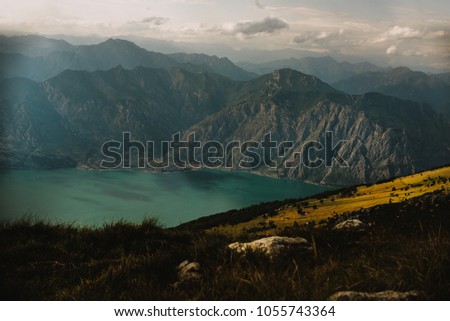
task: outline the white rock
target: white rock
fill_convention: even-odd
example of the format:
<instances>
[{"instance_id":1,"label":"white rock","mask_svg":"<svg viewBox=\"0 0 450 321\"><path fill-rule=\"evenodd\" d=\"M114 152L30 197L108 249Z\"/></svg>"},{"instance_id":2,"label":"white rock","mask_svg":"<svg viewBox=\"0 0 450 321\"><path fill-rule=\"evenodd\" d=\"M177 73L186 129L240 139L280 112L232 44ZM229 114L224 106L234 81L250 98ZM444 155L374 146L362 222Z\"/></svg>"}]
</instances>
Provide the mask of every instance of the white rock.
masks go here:
<instances>
[{"instance_id":1,"label":"white rock","mask_svg":"<svg viewBox=\"0 0 450 321\"><path fill-rule=\"evenodd\" d=\"M339 223L333 227L333 230L361 230L363 229L365 225L364 224L361 220L357 219L350 219Z\"/></svg>"},{"instance_id":2,"label":"white rock","mask_svg":"<svg viewBox=\"0 0 450 321\"><path fill-rule=\"evenodd\" d=\"M178 284L187 281L197 280L201 278L200 271L200 264L196 262L190 262L187 260L185 260L177 266L178 274Z\"/></svg>"},{"instance_id":3,"label":"white rock","mask_svg":"<svg viewBox=\"0 0 450 321\"><path fill-rule=\"evenodd\" d=\"M294 238L288 237L273 236L256 240L251 242L245 243L236 242L228 245L229 248L239 253L249 251L247 250L256 251L263 251L266 255L271 256L279 254L283 250L287 248L291 248L298 247L307 248L308 242L306 239L298 237Z\"/></svg>"},{"instance_id":4,"label":"white rock","mask_svg":"<svg viewBox=\"0 0 450 321\"><path fill-rule=\"evenodd\" d=\"M329 297L328 300L337 301L398 301L415 300L419 300L421 296L420 292L418 291L401 292L388 290L390 291L377 292L371 293L367 292L363 292L347 291L338 292Z\"/></svg>"}]
</instances>

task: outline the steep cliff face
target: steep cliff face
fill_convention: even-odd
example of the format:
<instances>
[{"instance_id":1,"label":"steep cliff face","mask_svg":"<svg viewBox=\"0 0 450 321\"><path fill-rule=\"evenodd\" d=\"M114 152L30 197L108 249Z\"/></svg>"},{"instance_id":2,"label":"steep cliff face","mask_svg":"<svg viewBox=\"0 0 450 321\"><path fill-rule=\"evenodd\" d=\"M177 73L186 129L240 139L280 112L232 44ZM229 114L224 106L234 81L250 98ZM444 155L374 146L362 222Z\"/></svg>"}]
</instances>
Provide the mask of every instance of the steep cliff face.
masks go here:
<instances>
[{"instance_id":1,"label":"steep cliff face","mask_svg":"<svg viewBox=\"0 0 450 321\"><path fill-rule=\"evenodd\" d=\"M363 112L354 110L350 107L329 101L321 101L316 103L305 113L294 115L289 111L274 104L242 105L213 116L191 128L187 132L195 132L198 139L202 141L215 140L225 143L233 140L261 142L265 133L271 133L272 140L279 144L285 141L290 141L294 143L294 147L288 150L287 155L278 159L277 169L270 169L263 165L257 167L256 170L273 172L282 177L297 178L327 184L344 184L370 182L414 171L415 165L415 160L408 147L408 139L404 131L390 128L384 128L372 120ZM295 160L294 153L302 157L302 152L305 144L309 142L318 142L325 146L325 136L327 131L333 133L334 146L340 140L346 141L339 149L339 153L348 165L342 167L335 163L330 168L323 165L316 168L310 168L302 163L290 168L286 168L286 161ZM239 168L239 164L245 157L236 156L233 162L234 168ZM260 149L259 154L263 158L263 153ZM325 156L322 152L319 156Z\"/></svg>"},{"instance_id":2,"label":"steep cliff face","mask_svg":"<svg viewBox=\"0 0 450 321\"><path fill-rule=\"evenodd\" d=\"M193 74L177 68L169 72L161 69L146 69L141 67L131 71L118 67L109 71L92 73L68 71L42 84L42 88L50 104L54 109L69 125L73 131L77 131L80 136L86 137L92 141L121 138L124 131L132 132L137 139L146 139L158 141L169 138L178 131L182 131L207 116L221 109L226 102L226 98L235 84L231 81L218 75L199 73Z\"/></svg>"},{"instance_id":3,"label":"steep cliff face","mask_svg":"<svg viewBox=\"0 0 450 321\"><path fill-rule=\"evenodd\" d=\"M447 163L450 159L450 134L448 120L435 114L429 107L377 94L368 94L360 96L347 96L330 89L319 82L315 85L305 85L313 81L309 76L296 74L296 76L305 79L297 79L296 83L302 83L300 87L294 86L288 91L286 85L274 86L274 84L290 82L288 73L275 72L271 76L272 80L264 82L273 90L257 98L253 96L248 100L214 114L187 130L187 133L195 132L198 139L202 141L215 140L225 143L235 140L261 142L265 133L271 133L272 139L278 143L291 140L295 146L288 150L287 156L278 158L276 168L269 168L262 164L253 169L283 177L296 178L327 184L338 184L365 183L413 172L417 170ZM286 160L293 160L293 154L301 155L307 142L318 142L325 147L326 132L333 132L333 146L341 140L345 141L338 151L348 166L340 166L335 162L330 166L321 166L314 168L303 163L291 168L286 167ZM244 155L234 154L233 166L239 169L239 163L246 159ZM263 158L263 151L259 149L258 154ZM323 152L316 156L324 156Z\"/></svg>"},{"instance_id":4,"label":"steep cliff face","mask_svg":"<svg viewBox=\"0 0 450 321\"><path fill-rule=\"evenodd\" d=\"M100 71L92 73L84 71L66 71L47 81L39 83L24 79L3 80L1 87L1 105L0 122L3 126L1 133L2 167L40 167L31 162L23 160L28 154L39 153L61 157L68 157L82 162L91 157L100 157L100 148L105 141L113 139L121 141L123 132L132 132L132 139L144 142L151 140L157 142L170 139L172 135L191 126L205 117L219 110L226 104L227 98L237 83L216 74L200 73L190 73L177 68L171 70L138 68L132 71L119 67L106 71Z\"/></svg>"},{"instance_id":5,"label":"steep cliff face","mask_svg":"<svg viewBox=\"0 0 450 321\"><path fill-rule=\"evenodd\" d=\"M213 73L192 73L177 68L170 70L138 68L131 71L119 67L108 71L89 72L81 71L67 71L41 84L24 79L4 80L1 85L0 117L1 129L0 154L2 167L64 167L87 162L97 164L101 158L100 149L104 142L113 139L121 141L123 132L131 132L132 139L144 142L152 140L158 149L160 140L167 140L179 131L186 137L194 131L199 141L215 140L225 145L232 140L260 142L268 132L276 143L291 141L293 146L277 159L277 166L270 168L260 165L252 169L262 173L307 180L327 184L341 185L370 182L412 172L416 170L448 163L450 159L450 126L448 119L435 113L427 106L377 94L354 96L343 94L316 78L290 70L281 70L247 82L236 82ZM332 147L341 140L345 140L336 151L349 166L339 166L336 161L330 166L308 167L301 163L287 167L286 162L302 154L305 143L315 141L326 147L326 131L333 134ZM238 169L240 161L249 161L248 156L238 155L232 162L233 168ZM310 157L323 157L323 151L319 150ZM262 157L264 153L260 149L256 152Z\"/></svg>"},{"instance_id":6,"label":"steep cliff face","mask_svg":"<svg viewBox=\"0 0 450 321\"><path fill-rule=\"evenodd\" d=\"M67 124L53 108L50 104L47 97L38 84L26 79L16 79L0 84L1 92L0 97L0 167L40 167L49 168L74 166L76 161L70 158L71 151L80 148L79 142L67 126Z\"/></svg>"}]
</instances>

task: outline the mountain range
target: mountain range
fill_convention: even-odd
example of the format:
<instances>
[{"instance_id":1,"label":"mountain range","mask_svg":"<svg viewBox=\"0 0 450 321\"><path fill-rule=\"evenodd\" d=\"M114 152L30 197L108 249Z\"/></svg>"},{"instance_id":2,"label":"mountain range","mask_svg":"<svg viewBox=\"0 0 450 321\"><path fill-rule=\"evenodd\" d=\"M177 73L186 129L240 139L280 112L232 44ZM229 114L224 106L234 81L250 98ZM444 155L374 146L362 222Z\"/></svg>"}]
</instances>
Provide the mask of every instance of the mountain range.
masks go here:
<instances>
[{"instance_id":1,"label":"mountain range","mask_svg":"<svg viewBox=\"0 0 450 321\"><path fill-rule=\"evenodd\" d=\"M450 115L450 86L448 74L430 75L420 72L411 70L405 67L399 67L388 71L366 72L333 83L333 87L352 94L361 94L369 92L379 92L388 95L404 99L427 103L433 106L436 111Z\"/></svg>"},{"instance_id":2,"label":"mountain range","mask_svg":"<svg viewBox=\"0 0 450 321\"><path fill-rule=\"evenodd\" d=\"M150 68L162 68L168 70L176 67L195 72L215 72L236 80L247 80L257 77L255 73L248 72L235 65L226 58L195 54L178 54L166 55L141 48L129 41L117 39L109 39L96 45L81 45L75 46L64 41L35 36L26 36L8 37L2 36L0 40L0 79L22 77L37 81L44 81L68 69L89 71L106 70L119 66L119 65L126 69L133 69L139 66Z\"/></svg>"},{"instance_id":3,"label":"mountain range","mask_svg":"<svg viewBox=\"0 0 450 321\"><path fill-rule=\"evenodd\" d=\"M352 96L340 92L316 78L288 69L283 69L246 83L239 96L244 97L237 103L219 111L187 130L187 133L194 132L201 141L214 140L226 142L238 139L245 141L260 141L264 134L270 132L277 141L284 140L296 142L295 148L284 159L291 157L293 152L300 153L303 147L301 142L318 141L323 143L324 132L332 131L337 140L341 139L349 141L341 148L342 157L348 161L349 167L322 167L312 169L302 166L291 169L281 166L275 169L276 176L304 179L325 184L344 184L372 182L377 180L415 171L430 166L432 162L445 163L450 159L450 135L448 118L435 113L430 106L375 93ZM235 168L243 158L236 158L234 162Z\"/></svg>"},{"instance_id":4,"label":"mountain range","mask_svg":"<svg viewBox=\"0 0 450 321\"><path fill-rule=\"evenodd\" d=\"M258 74L266 74L279 69L287 68L299 71L304 73L313 75L328 83L332 83L364 72L374 72L383 70L382 68L367 62L353 64L345 61L343 62L338 62L330 56L326 56L324 57L311 57L295 58L276 60L258 64L246 62L238 63L240 67Z\"/></svg>"},{"instance_id":5,"label":"mountain range","mask_svg":"<svg viewBox=\"0 0 450 321\"><path fill-rule=\"evenodd\" d=\"M276 142L291 141L295 143L275 167L255 166L253 171L266 175L302 179L318 183L342 185L373 182L448 163L450 159L449 83L448 74L430 75L403 67L385 70L369 63L352 64L345 62L339 63L330 57L321 57L281 60L263 64L245 65L253 71L247 71L225 58L200 54L173 53L165 54L149 51L125 40L110 39L95 45L73 45L65 41L35 36L1 37L0 42L0 102L1 111L0 166L6 168L44 167L49 168L83 165L97 167L101 159L100 148L106 140L121 140L123 132L131 132L133 139L141 141L155 140L156 151L161 153L159 142L170 139L178 131L186 138L193 131L202 142L214 140L226 145L230 141L260 141L268 132ZM325 145L325 132L333 132L335 143L344 140L339 152L349 166L323 166L313 169L303 166L288 168L283 163L301 152L305 142L317 142ZM239 163L249 159L242 155L232 160L233 169L239 169ZM262 150L255 151L262 158Z\"/></svg>"},{"instance_id":6,"label":"mountain range","mask_svg":"<svg viewBox=\"0 0 450 321\"><path fill-rule=\"evenodd\" d=\"M250 81L235 81L212 72L192 72L179 68L169 70L138 67L132 70L117 67L110 70L93 72L68 70L41 83L22 78L8 79L1 81L1 110L2 138L0 146L1 167L63 167L78 164L98 164L100 147L106 141L112 139L121 140L123 131L131 132L133 139L143 141L154 140L157 144L178 132L186 134L194 131L201 141L216 140L225 144L233 139L260 141L265 133L271 132L274 140L294 140L296 152L305 141L323 141L325 131L333 131L337 139L348 140L341 152L350 166L342 168L338 166L309 169L301 166L291 169L281 167L276 169L256 168L260 173L307 180L325 184L366 183L447 163L450 158L450 124L448 118L437 114L427 105L406 101L376 93L352 96L339 91L315 77L288 69L279 70ZM236 158L233 164L236 170L240 159Z\"/></svg>"}]
</instances>

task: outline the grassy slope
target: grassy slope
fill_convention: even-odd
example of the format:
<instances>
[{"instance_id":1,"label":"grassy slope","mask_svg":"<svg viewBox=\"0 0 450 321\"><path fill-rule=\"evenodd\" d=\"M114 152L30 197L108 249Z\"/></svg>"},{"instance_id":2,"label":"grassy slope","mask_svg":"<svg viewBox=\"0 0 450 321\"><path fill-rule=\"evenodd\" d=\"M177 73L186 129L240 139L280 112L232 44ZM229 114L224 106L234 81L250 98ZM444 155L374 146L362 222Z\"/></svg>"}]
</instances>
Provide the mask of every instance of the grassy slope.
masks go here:
<instances>
[{"instance_id":1,"label":"grassy slope","mask_svg":"<svg viewBox=\"0 0 450 321\"><path fill-rule=\"evenodd\" d=\"M281 228L291 226L294 224L303 224L313 222L316 224L334 216L363 209L371 208L378 205L402 202L425 194L444 189L450 191L450 166L418 173L413 175L398 178L387 182L365 186L359 186L353 191L328 195L322 198L312 198L296 202L291 202L284 205L276 210L277 215L268 217L260 216L249 221L231 225L229 224L211 228L209 231L213 233L224 233L230 235L237 236L250 230L261 230L261 234L269 235L274 234Z\"/></svg>"},{"instance_id":2,"label":"grassy slope","mask_svg":"<svg viewBox=\"0 0 450 321\"><path fill-rule=\"evenodd\" d=\"M323 203L314 199L308 200L325 208L338 205L342 211L348 211L356 199L364 200L364 194L379 195L385 204L361 210L359 204L355 205L358 210L330 217L314 228L309 224L288 224L284 227L243 233L236 235L206 232L188 225L173 229L163 229L152 221L145 221L140 224L119 222L94 229L29 220L10 222L0 222L0 299L33 300L73 299L78 300L278 300L324 300L334 293L342 290L371 291L396 290L400 291L419 290L426 300L450 300L450 194L447 182L437 186L438 176L448 176L448 168L428 172L369 187L359 187L352 197L342 195L339 204L325 196ZM254 240L260 233L275 233L279 235L305 237L316 250L308 253L300 249L293 249L271 260L260 253L237 254L226 248L230 242ZM186 259L200 263L201 280L173 286L177 279L176 266ZM400 195L393 200L402 202L389 204L390 189L420 183L427 194L420 196L412 194L403 197L416 196L404 202ZM357 217L368 225L365 231L334 231L333 227L337 221ZM293 202L284 204L279 214L292 212ZM265 210L281 204L275 202L261 208ZM410 190L401 192L412 193L416 187L410 186ZM376 199L369 199L371 206L376 204ZM303 218L294 212L294 217Z\"/></svg>"}]
</instances>

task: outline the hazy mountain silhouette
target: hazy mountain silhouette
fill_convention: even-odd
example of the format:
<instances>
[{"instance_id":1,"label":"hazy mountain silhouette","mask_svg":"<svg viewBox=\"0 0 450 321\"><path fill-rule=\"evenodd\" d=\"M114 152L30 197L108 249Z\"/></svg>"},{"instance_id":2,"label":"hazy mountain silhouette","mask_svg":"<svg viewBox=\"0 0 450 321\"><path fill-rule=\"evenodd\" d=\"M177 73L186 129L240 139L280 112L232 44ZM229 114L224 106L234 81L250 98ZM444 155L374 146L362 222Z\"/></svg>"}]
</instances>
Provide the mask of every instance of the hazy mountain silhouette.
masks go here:
<instances>
[{"instance_id":1,"label":"hazy mountain silhouette","mask_svg":"<svg viewBox=\"0 0 450 321\"><path fill-rule=\"evenodd\" d=\"M161 68L169 70L176 67L195 72L215 72L236 80L248 80L257 76L240 68L227 59L193 54L176 54L171 57L166 55L141 48L129 41L117 39L110 39L95 45L81 45L75 46L60 40L55 40L37 36L5 37L0 38L0 78L26 77L36 81L42 81L54 76L67 69L93 71L110 69L120 65L126 69L133 69L139 66L150 68Z\"/></svg>"},{"instance_id":2,"label":"hazy mountain silhouette","mask_svg":"<svg viewBox=\"0 0 450 321\"><path fill-rule=\"evenodd\" d=\"M363 73L340 81L333 84L333 86L343 91L353 94L361 94L367 92L378 92L403 99L407 99L430 104L437 111L450 115L450 84L444 80L448 78L448 74L437 75L428 75L422 72L413 71L405 67L399 67L388 71Z\"/></svg>"},{"instance_id":3,"label":"hazy mountain silhouette","mask_svg":"<svg viewBox=\"0 0 450 321\"><path fill-rule=\"evenodd\" d=\"M258 64L248 63L238 63L239 66L247 70L260 74L266 74L278 69L287 68L293 69L301 72L315 76L326 82L331 83L361 73L371 71L379 71L383 69L367 62L354 64L347 62L338 62L329 56L323 57L306 57L298 59L294 58L278 60Z\"/></svg>"}]
</instances>

